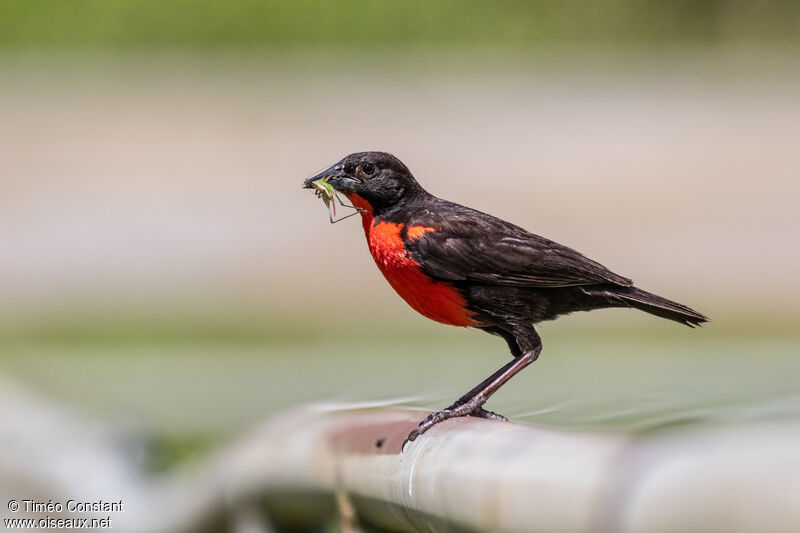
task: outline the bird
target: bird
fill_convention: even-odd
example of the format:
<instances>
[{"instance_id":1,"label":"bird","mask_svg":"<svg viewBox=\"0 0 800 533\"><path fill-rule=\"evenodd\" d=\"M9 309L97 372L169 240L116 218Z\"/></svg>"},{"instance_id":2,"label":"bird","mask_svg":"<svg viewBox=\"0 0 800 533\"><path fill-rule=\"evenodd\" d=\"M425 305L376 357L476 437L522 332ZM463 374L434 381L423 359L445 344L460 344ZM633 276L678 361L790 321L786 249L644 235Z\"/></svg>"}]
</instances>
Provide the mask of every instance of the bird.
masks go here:
<instances>
[{"instance_id":1,"label":"bird","mask_svg":"<svg viewBox=\"0 0 800 533\"><path fill-rule=\"evenodd\" d=\"M321 180L345 197L360 214L369 250L380 271L398 295L423 316L444 324L478 329L501 338L507 343L512 359L448 407L430 414L406 437L403 448L437 424L454 417L471 416L494 420L508 420L503 416L483 408L486 401L517 373L538 359L542 349L542 342L535 325L573 312L609 308L632 308L692 327L708 321L707 317L691 308L635 287L631 279L617 274L581 253L494 216L435 196L424 189L401 160L386 152L368 151L350 154L322 172L304 181L304 188L314 188Z\"/></svg>"}]
</instances>

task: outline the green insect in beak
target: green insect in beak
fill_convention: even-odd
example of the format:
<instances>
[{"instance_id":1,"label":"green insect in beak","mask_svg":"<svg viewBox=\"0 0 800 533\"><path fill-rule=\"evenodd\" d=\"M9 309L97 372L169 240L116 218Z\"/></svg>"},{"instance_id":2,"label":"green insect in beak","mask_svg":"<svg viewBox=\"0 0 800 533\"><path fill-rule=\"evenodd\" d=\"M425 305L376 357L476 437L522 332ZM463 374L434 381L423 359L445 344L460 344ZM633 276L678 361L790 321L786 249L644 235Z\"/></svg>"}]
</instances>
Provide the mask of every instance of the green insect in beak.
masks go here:
<instances>
[{"instance_id":1,"label":"green insect in beak","mask_svg":"<svg viewBox=\"0 0 800 533\"><path fill-rule=\"evenodd\" d=\"M323 177L311 183L311 187L314 191L316 196L322 199L329 212L332 221L336 214L336 210L334 198L335 198L335 190L332 185L329 184L326 177Z\"/></svg>"},{"instance_id":2,"label":"green insect in beak","mask_svg":"<svg viewBox=\"0 0 800 533\"><path fill-rule=\"evenodd\" d=\"M330 222L335 223L350 217L362 211L362 209L343 203L333 186L328 181L328 177L323 177L310 183L310 187L314 190L316 196L321 199L328 209ZM350 207L357 210L355 212L336 220L336 200L344 207Z\"/></svg>"}]
</instances>

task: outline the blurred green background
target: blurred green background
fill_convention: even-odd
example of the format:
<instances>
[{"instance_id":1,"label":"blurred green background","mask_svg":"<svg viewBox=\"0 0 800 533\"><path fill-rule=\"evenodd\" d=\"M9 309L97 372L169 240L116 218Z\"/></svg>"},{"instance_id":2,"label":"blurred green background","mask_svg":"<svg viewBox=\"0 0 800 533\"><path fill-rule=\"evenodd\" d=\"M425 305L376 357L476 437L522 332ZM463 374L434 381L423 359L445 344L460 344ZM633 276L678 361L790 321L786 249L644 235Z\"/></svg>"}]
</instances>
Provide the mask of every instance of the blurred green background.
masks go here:
<instances>
[{"instance_id":1,"label":"blurred green background","mask_svg":"<svg viewBox=\"0 0 800 533\"><path fill-rule=\"evenodd\" d=\"M389 48L458 45L529 48L541 44L723 43L754 39L769 42L797 42L799 6L790 0L745 1L741 0L713 0L662 2L647 0L613 0L589 3L574 0L537 2L464 0L388 2L357 0L279 2L275 0L236 0L222 3L211 0L174 0L166 3L153 0L32 0L23 2L4 0L0 36L2 44L23 48L41 46L93 47L123 49L165 49L184 48L195 51L224 48L315 47Z\"/></svg>"},{"instance_id":2,"label":"blurred green background","mask_svg":"<svg viewBox=\"0 0 800 533\"><path fill-rule=\"evenodd\" d=\"M646 288L695 307L713 318L710 325L695 332L630 311L615 310L570 317L543 326L543 358L491 400L490 407L527 422L567 427L642 430L683 423L737 423L779 418L796 424L800 410L798 271L800 100L800 6L791 1L427 2L124 1L2 0L0 15L0 370L42 393L113 424L134 425L169 442L190 443L226 438L281 408L310 401L408 404L431 408L444 406L502 364L508 356L503 343L486 335L428 323L397 298L372 264L356 220L330 227L323 204L299 188L302 180L354 150L380 149L398 154L430 192L495 214L582 251Z\"/></svg>"}]
</instances>

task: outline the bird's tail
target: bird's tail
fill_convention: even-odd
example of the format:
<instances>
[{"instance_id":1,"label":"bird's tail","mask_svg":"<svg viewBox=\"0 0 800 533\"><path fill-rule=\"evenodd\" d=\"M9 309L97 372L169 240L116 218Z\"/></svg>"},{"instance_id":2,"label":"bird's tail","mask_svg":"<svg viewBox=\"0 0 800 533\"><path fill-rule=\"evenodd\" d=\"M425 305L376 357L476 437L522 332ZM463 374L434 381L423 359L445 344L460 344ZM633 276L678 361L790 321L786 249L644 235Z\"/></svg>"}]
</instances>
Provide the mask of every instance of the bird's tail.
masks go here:
<instances>
[{"instance_id":1,"label":"bird's tail","mask_svg":"<svg viewBox=\"0 0 800 533\"><path fill-rule=\"evenodd\" d=\"M686 306L634 287L614 287L613 291L605 290L602 295L620 304L635 308L656 316L675 321L691 327L697 326L709 321L707 317Z\"/></svg>"}]
</instances>

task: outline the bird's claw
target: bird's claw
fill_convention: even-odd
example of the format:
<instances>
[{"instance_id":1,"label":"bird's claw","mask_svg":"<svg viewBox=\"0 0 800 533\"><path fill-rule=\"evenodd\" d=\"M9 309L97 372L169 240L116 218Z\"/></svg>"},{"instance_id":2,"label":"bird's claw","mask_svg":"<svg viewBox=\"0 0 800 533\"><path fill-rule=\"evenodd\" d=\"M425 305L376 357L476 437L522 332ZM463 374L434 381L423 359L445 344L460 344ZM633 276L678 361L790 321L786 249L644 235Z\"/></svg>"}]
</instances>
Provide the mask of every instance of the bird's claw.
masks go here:
<instances>
[{"instance_id":1,"label":"bird's claw","mask_svg":"<svg viewBox=\"0 0 800 533\"><path fill-rule=\"evenodd\" d=\"M482 408L482 402L475 400L467 402L457 402L450 406L442 410L432 413L428 416L419 424L417 428L410 432L404 441L401 449L405 449L406 445L412 442L435 425L448 419L466 416L473 416L486 419L500 421L509 421L506 417Z\"/></svg>"},{"instance_id":2,"label":"bird's claw","mask_svg":"<svg viewBox=\"0 0 800 533\"><path fill-rule=\"evenodd\" d=\"M499 421L507 422L508 418L495 412L489 411L479 407L469 414L470 416L492 420Z\"/></svg>"}]
</instances>

